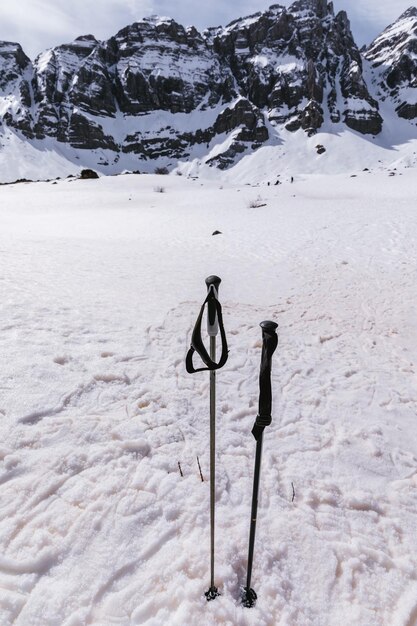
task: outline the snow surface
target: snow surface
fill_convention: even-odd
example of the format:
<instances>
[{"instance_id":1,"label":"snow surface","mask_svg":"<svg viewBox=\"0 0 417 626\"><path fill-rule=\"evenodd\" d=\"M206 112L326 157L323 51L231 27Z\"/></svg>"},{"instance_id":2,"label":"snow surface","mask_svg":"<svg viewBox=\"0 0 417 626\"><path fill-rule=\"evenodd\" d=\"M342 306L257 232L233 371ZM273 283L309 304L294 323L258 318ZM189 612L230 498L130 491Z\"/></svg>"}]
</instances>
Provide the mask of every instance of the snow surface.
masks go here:
<instances>
[{"instance_id":1,"label":"snow surface","mask_svg":"<svg viewBox=\"0 0 417 626\"><path fill-rule=\"evenodd\" d=\"M195 626L414 626L417 613L417 493L417 371L417 254L416 171L411 169L390 176L388 172L296 177L292 185L285 175L282 186L252 185L147 175L0 186L1 383L0 408L0 626ZM209 586L209 531L208 374L186 375L184 361L192 328L205 292L204 277L218 273L230 350L228 364L218 373L216 581L223 595L209 604L202 596ZM245 581L254 445L250 432L257 410L261 334L258 324L265 318L279 322L279 345L273 360L273 423L266 429L253 580L259 603L251 610L240 606L240 591ZM197 455L206 481L198 477Z\"/></svg>"}]
</instances>

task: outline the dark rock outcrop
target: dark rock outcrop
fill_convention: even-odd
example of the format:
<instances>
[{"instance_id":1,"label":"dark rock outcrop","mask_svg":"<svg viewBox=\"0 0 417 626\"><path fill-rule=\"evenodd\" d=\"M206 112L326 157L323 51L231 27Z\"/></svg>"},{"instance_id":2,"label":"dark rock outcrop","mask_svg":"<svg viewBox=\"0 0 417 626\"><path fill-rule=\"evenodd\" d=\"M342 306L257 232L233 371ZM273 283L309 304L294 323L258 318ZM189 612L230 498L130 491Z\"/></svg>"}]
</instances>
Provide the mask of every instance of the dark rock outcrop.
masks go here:
<instances>
[{"instance_id":1,"label":"dark rock outcrop","mask_svg":"<svg viewBox=\"0 0 417 626\"><path fill-rule=\"evenodd\" d=\"M227 102L236 96L233 77L228 67L224 67L201 34L194 28L186 29L171 19L161 19L154 16L129 26L122 30L106 44L109 55L113 56L115 95L122 112L131 115L141 114L156 110L189 113L202 104L206 108L214 106L222 100Z\"/></svg>"},{"instance_id":2,"label":"dark rock outcrop","mask_svg":"<svg viewBox=\"0 0 417 626\"><path fill-rule=\"evenodd\" d=\"M378 104L370 95L363 79L361 55L353 39L347 14L342 11L335 17L332 3L327 4L326 0L297 0L288 9L279 5L274 5L266 12L238 20L223 29L212 30L209 34L215 50L232 69L242 94L258 107L268 109L270 121L284 123L289 130L303 129L309 134L314 134L323 124L328 109L331 122L343 121L350 127L364 133L373 133L381 131L382 120L378 112ZM337 99L338 89L344 100Z\"/></svg>"},{"instance_id":3,"label":"dark rock outcrop","mask_svg":"<svg viewBox=\"0 0 417 626\"><path fill-rule=\"evenodd\" d=\"M99 177L99 175L94 170L90 169L83 169L80 173L80 174L79 178L83 180L92 179L98 179Z\"/></svg>"},{"instance_id":4,"label":"dark rock outcrop","mask_svg":"<svg viewBox=\"0 0 417 626\"><path fill-rule=\"evenodd\" d=\"M128 135L123 146L123 152L137 154L143 159L151 159L163 156L179 159L188 157L194 146L205 144L208 149L211 143L217 136L233 134L232 144L224 154L224 158L216 157L209 161L211 165L221 163L231 165L234 157L248 150L258 149L269 137L263 116L258 109L245 99L241 99L227 107L219 114L214 123L203 130L199 129L193 132L176 132L170 127L163 129L156 138L152 132L141 132Z\"/></svg>"},{"instance_id":5,"label":"dark rock outcrop","mask_svg":"<svg viewBox=\"0 0 417 626\"><path fill-rule=\"evenodd\" d=\"M30 139L33 138L33 119L31 114L32 98L30 85L33 74L33 68L30 59L26 56L21 47L18 43L6 42L0 42L0 97L3 113L2 118L2 122L14 129L21 132Z\"/></svg>"}]
</instances>

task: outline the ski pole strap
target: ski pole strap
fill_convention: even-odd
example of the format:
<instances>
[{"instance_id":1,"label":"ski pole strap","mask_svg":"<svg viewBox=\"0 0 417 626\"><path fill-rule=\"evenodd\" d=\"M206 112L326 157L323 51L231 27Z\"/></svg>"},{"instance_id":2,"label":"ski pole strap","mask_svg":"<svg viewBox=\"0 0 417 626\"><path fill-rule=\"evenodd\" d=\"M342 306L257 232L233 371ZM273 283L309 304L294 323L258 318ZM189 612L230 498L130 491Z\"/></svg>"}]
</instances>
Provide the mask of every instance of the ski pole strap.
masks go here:
<instances>
[{"instance_id":1,"label":"ski pole strap","mask_svg":"<svg viewBox=\"0 0 417 626\"><path fill-rule=\"evenodd\" d=\"M259 381L260 388L258 414L252 430L252 433L256 441L260 439L265 427L271 424L272 393L271 384L271 368L272 356L278 344L278 338L276 331L278 324L271 321L265 321L260 324L262 331L262 335L263 341Z\"/></svg>"},{"instance_id":2,"label":"ski pole strap","mask_svg":"<svg viewBox=\"0 0 417 626\"><path fill-rule=\"evenodd\" d=\"M217 299L213 288L210 288L206 298L202 306L192 333L191 345L186 358L186 369L188 373L194 373L202 371L211 370L209 371L220 369L227 362L228 356L228 348L222 315L222 308L220 303ZM220 332L222 348L220 359L217 363L211 359L204 345L201 334L201 326L204 310L207 303L211 317L214 309L217 314L217 318ZM206 367L194 368L193 361L193 356L196 351Z\"/></svg>"}]
</instances>

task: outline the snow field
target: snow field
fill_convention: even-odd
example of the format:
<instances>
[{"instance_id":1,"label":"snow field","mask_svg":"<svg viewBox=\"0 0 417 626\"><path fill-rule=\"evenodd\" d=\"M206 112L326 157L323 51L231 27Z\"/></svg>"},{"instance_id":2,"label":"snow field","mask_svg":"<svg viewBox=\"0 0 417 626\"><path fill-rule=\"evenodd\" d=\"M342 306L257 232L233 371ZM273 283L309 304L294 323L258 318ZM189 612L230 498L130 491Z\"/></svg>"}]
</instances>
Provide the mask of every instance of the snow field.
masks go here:
<instances>
[{"instance_id":1,"label":"snow field","mask_svg":"<svg viewBox=\"0 0 417 626\"><path fill-rule=\"evenodd\" d=\"M304 178L291 185L249 187L188 180L183 177L125 176L98 180L14 185L0 188L0 352L2 356L0 386L0 626L220 625L241 626L413 626L417 616L415 539L417 528L416 333L417 305L416 178L412 170L394 178L385 174ZM229 362L218 374L216 580L223 596L208 604L203 595L209 584L209 463L208 374L186 375L184 361L193 325L205 293L204 278L214 272L222 277L220 292L230 350ZM273 423L265 432L253 585L260 599L253 610L240 607L240 591L245 579L255 441L250 434L257 410L261 331L258 325L264 318L278 321L279 346L273 357ZM248 208L258 195L266 207ZM200 482L197 455L206 481ZM165 194L153 191L162 184Z\"/></svg>"}]
</instances>

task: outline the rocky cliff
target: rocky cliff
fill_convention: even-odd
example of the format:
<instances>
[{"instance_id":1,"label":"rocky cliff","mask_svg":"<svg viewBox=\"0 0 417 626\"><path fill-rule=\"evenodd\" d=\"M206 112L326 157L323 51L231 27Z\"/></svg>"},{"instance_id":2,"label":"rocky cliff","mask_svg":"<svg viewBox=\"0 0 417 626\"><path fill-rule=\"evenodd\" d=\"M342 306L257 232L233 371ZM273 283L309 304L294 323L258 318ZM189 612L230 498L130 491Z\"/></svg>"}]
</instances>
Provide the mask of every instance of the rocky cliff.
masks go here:
<instances>
[{"instance_id":1,"label":"rocky cliff","mask_svg":"<svg viewBox=\"0 0 417 626\"><path fill-rule=\"evenodd\" d=\"M296 0L289 8L274 4L268 10L235 21L227 26L199 33L195 28L185 28L171 19L151 17L128 26L107 41L97 41L92 34L41 53L32 64L18 43L0 42L0 121L3 131L8 128L28 140L51 141L74 150L95 152L97 163L106 166L129 154L139 165L154 160L169 162L198 158L221 168L229 167L241 156L272 140L278 128L293 132L303 129L309 136L320 130L349 128L362 134L377 135L384 126L378 102L392 98L399 116L410 119L417 117L416 79L417 37L417 9L411 9L405 13L364 51L366 62L372 66L372 79L378 87L377 97L371 95L363 74L363 58L354 41L346 12L335 13L332 3L325 0Z\"/></svg>"},{"instance_id":2,"label":"rocky cliff","mask_svg":"<svg viewBox=\"0 0 417 626\"><path fill-rule=\"evenodd\" d=\"M267 110L270 121L284 124L289 131L302 128L311 134L317 131L328 117L334 123L342 121L349 127L362 133L378 134L383 124L378 111L378 104L369 94L362 75L362 62L360 53L353 39L348 18L344 11L335 16L332 2L327 4L326 0L297 0L288 9L275 4L266 12L236 21L227 27L210 33L214 48L224 62L231 67L242 94L262 110Z\"/></svg>"},{"instance_id":3,"label":"rocky cliff","mask_svg":"<svg viewBox=\"0 0 417 626\"><path fill-rule=\"evenodd\" d=\"M27 57L18 43L6 42L0 42L0 122L22 132L27 138L33 138L33 120L31 114L31 108L33 99L32 92L32 83L34 72L32 64L29 58Z\"/></svg>"}]
</instances>

